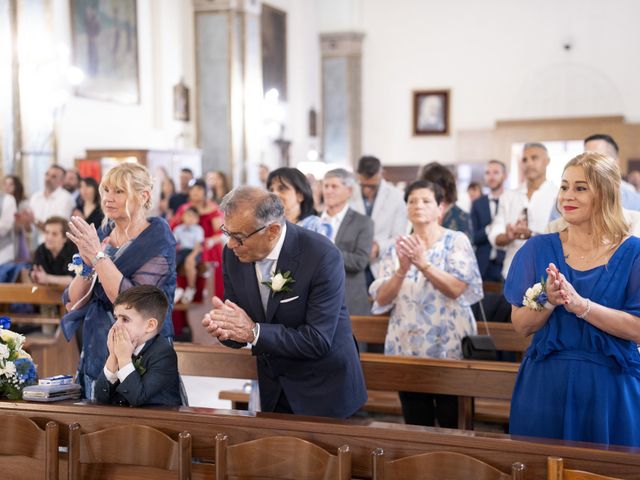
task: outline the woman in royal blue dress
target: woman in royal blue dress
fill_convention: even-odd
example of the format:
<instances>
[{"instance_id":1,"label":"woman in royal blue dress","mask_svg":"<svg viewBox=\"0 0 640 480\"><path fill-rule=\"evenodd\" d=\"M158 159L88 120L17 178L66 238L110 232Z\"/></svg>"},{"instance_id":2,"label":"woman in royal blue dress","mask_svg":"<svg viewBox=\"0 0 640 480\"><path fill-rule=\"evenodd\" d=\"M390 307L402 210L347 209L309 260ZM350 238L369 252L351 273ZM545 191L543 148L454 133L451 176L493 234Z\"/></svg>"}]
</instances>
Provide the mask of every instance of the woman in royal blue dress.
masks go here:
<instances>
[{"instance_id":1,"label":"woman in royal blue dress","mask_svg":"<svg viewBox=\"0 0 640 480\"><path fill-rule=\"evenodd\" d=\"M640 446L640 289L640 239L629 235L629 227L624 220L620 200L620 172L614 159L588 151L572 159L564 169L557 206L568 227L561 232L533 237L518 251L511 265L505 286L505 296L512 305L512 321L516 330L526 335L535 334L523 360L512 397L510 424L511 434L624 445ZM544 294L537 298L535 284L545 278Z\"/></svg>"}]
</instances>

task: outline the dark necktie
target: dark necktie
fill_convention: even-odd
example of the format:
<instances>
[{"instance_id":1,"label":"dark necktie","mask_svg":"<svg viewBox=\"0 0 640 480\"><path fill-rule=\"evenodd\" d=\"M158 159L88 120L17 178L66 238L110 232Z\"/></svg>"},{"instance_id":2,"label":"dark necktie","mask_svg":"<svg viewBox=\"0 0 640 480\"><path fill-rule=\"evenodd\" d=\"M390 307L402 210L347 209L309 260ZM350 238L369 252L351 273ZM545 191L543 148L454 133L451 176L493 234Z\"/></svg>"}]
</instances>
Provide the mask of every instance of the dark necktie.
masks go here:
<instances>
[{"instance_id":1,"label":"dark necktie","mask_svg":"<svg viewBox=\"0 0 640 480\"><path fill-rule=\"evenodd\" d=\"M494 218L497 213L499 204L499 199L495 198L493 198L489 200L493 203L493 207L491 210L491 215L492 219Z\"/></svg>"}]
</instances>

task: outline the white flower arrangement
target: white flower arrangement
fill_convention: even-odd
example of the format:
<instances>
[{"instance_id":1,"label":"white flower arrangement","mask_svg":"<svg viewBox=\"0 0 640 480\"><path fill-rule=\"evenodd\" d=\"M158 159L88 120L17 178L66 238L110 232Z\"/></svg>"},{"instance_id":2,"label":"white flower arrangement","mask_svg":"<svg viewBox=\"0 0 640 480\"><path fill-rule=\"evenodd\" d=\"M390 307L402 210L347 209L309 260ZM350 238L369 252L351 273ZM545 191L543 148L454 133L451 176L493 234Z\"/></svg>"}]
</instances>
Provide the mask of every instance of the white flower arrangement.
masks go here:
<instances>
[{"instance_id":1,"label":"white flower arrangement","mask_svg":"<svg viewBox=\"0 0 640 480\"><path fill-rule=\"evenodd\" d=\"M290 271L288 271L283 273L279 272L272 276L270 280L261 282L263 284L269 287L273 293L286 292L290 292L291 290L289 287L290 284L295 283Z\"/></svg>"},{"instance_id":2,"label":"white flower arrangement","mask_svg":"<svg viewBox=\"0 0 640 480\"><path fill-rule=\"evenodd\" d=\"M542 311L547 300L546 291L546 284L543 278L540 282L535 284L531 287L527 289L523 298L523 306L527 307L532 310L537 311Z\"/></svg>"},{"instance_id":3,"label":"white flower arrangement","mask_svg":"<svg viewBox=\"0 0 640 480\"><path fill-rule=\"evenodd\" d=\"M22 348L26 338L22 335L9 330L10 322L8 318L4 317L0 317L0 395L6 396L11 400L18 400L22 398L22 389L26 386L31 385L36 383L37 379L36 369L30 355Z\"/></svg>"}]
</instances>

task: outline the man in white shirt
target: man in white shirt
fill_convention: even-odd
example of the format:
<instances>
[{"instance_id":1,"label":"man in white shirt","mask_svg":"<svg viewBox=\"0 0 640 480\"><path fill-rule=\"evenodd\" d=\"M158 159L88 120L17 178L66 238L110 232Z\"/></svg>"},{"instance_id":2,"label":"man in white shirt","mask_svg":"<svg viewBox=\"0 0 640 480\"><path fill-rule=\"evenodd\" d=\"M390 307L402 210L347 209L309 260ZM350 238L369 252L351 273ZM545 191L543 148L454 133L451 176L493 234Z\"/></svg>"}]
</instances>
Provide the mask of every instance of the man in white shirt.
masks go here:
<instances>
[{"instance_id":1,"label":"man in white shirt","mask_svg":"<svg viewBox=\"0 0 640 480\"><path fill-rule=\"evenodd\" d=\"M69 218L74 207L75 203L71 194L63 188L63 182L66 174L65 169L58 165L51 165L45 175L45 181L44 190L39 192L34 193L30 199L30 207L32 212L30 220L37 228L39 233L38 238L38 243L44 243L44 224L47 219L54 216Z\"/></svg>"},{"instance_id":2,"label":"man in white shirt","mask_svg":"<svg viewBox=\"0 0 640 480\"><path fill-rule=\"evenodd\" d=\"M503 277L506 278L514 255L527 239L533 235L545 232L551 212L554 207L558 189L554 184L546 179L546 171L550 161L546 147L540 143L527 143L524 147L522 161L525 183L518 188L503 193L500 199L498 211L492 222L488 237L492 246L505 250L505 257L502 272Z\"/></svg>"},{"instance_id":3,"label":"man in white shirt","mask_svg":"<svg viewBox=\"0 0 640 480\"><path fill-rule=\"evenodd\" d=\"M383 169L379 159L372 156L363 156L359 161L357 169L358 178L361 194L357 192L351 199L351 206L356 212L366 215L374 221L374 239L371 250L370 259L370 268L366 271L368 285L375 279L381 255L394 243L396 238L407 233L407 210L402 191L383 179Z\"/></svg>"}]
</instances>

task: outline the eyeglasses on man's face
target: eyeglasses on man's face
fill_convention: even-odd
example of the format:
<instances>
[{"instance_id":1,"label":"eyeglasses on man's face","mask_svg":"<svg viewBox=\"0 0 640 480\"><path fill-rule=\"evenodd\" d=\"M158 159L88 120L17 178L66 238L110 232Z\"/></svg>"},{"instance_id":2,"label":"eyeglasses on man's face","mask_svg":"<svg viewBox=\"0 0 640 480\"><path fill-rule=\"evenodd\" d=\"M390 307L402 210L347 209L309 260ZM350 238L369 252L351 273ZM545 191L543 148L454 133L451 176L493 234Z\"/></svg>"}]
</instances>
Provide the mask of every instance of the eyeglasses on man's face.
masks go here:
<instances>
[{"instance_id":1,"label":"eyeglasses on man's face","mask_svg":"<svg viewBox=\"0 0 640 480\"><path fill-rule=\"evenodd\" d=\"M249 234L245 234L238 232L231 232L223 225L225 224L221 225L221 230L224 235L238 243L241 247L247 239L261 231L267 227L266 225L259 228Z\"/></svg>"}]
</instances>

